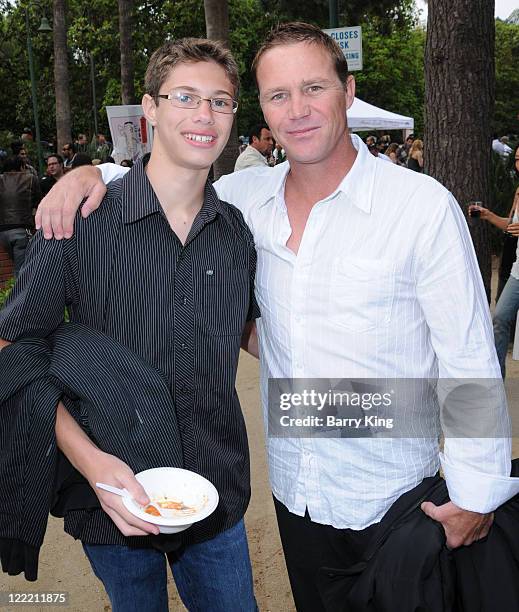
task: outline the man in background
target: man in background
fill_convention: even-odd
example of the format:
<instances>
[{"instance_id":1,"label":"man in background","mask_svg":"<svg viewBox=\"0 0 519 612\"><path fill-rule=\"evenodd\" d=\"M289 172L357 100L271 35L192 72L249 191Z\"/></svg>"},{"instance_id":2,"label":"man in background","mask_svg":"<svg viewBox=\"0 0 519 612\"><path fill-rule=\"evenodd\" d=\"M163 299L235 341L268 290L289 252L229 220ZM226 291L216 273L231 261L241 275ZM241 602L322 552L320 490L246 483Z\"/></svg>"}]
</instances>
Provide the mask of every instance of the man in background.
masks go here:
<instances>
[{"instance_id":1,"label":"man in background","mask_svg":"<svg viewBox=\"0 0 519 612\"><path fill-rule=\"evenodd\" d=\"M255 166L268 166L268 159L272 153L273 145L273 140L272 135L267 125L263 123L252 127L249 132L249 144L243 152L239 156L236 161L234 170L236 171Z\"/></svg>"},{"instance_id":2,"label":"man in background","mask_svg":"<svg viewBox=\"0 0 519 612\"><path fill-rule=\"evenodd\" d=\"M71 168L72 164L75 154L75 148L73 143L65 143L62 149L62 153L64 169L66 170Z\"/></svg>"},{"instance_id":3,"label":"man in background","mask_svg":"<svg viewBox=\"0 0 519 612\"><path fill-rule=\"evenodd\" d=\"M40 181L40 185L42 196L46 196L50 189L55 185L58 180L64 176L64 162L62 156L55 154L50 154L46 160L46 173Z\"/></svg>"}]
</instances>

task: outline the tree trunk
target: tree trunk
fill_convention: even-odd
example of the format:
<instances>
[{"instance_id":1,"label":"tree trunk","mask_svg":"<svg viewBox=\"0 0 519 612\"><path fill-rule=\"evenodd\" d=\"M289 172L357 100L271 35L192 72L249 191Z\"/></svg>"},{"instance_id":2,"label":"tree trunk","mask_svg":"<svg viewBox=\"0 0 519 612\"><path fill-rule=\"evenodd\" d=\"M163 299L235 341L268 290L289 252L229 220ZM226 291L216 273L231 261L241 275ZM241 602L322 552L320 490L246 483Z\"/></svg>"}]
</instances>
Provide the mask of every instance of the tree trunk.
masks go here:
<instances>
[{"instance_id":1,"label":"tree trunk","mask_svg":"<svg viewBox=\"0 0 519 612\"><path fill-rule=\"evenodd\" d=\"M205 17L207 38L221 41L230 49L229 34L228 0L204 0ZM214 164L214 176L215 180L221 176L227 174L232 173L234 169L234 165L238 155L238 139L236 119L235 117L230 135L229 140L221 154Z\"/></svg>"},{"instance_id":2,"label":"tree trunk","mask_svg":"<svg viewBox=\"0 0 519 612\"><path fill-rule=\"evenodd\" d=\"M428 17L425 62L425 171L446 186L454 195L466 214L466 202L477 200L488 206L490 202L491 142L491 125L494 103L494 0L435 0L428 3ZM487 223L470 220L470 228L488 298L490 302L491 259L489 229Z\"/></svg>"},{"instance_id":3,"label":"tree trunk","mask_svg":"<svg viewBox=\"0 0 519 612\"><path fill-rule=\"evenodd\" d=\"M132 22L133 0L118 0L119 18L120 52L121 74L121 96L123 105L134 104L135 100L134 75L134 66L132 42Z\"/></svg>"},{"instance_id":4,"label":"tree trunk","mask_svg":"<svg viewBox=\"0 0 519 612\"><path fill-rule=\"evenodd\" d=\"M55 102L57 142L57 152L61 151L63 144L72 141L71 134L71 118L69 92L69 81L67 47L66 6L66 0L54 0L53 5L53 30L54 64Z\"/></svg>"}]
</instances>

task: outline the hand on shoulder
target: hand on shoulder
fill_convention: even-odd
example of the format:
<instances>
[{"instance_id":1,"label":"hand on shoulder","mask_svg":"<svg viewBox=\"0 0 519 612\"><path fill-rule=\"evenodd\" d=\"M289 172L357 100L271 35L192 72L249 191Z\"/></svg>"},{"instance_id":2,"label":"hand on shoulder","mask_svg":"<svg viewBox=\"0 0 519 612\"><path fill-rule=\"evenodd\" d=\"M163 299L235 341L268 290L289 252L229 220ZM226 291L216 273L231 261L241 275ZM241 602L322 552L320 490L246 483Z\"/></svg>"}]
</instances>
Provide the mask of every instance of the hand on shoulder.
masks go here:
<instances>
[{"instance_id":1,"label":"hand on shoulder","mask_svg":"<svg viewBox=\"0 0 519 612\"><path fill-rule=\"evenodd\" d=\"M76 213L82 201L86 198L82 210L82 216L86 218L93 211L98 208L106 192L106 187L103 182L100 170L93 166L82 166L63 176L53 187L45 198L41 201L36 213L35 224L37 229L41 228L46 239L55 238L59 240L63 238L70 238L73 233L73 224Z\"/></svg>"}]
</instances>

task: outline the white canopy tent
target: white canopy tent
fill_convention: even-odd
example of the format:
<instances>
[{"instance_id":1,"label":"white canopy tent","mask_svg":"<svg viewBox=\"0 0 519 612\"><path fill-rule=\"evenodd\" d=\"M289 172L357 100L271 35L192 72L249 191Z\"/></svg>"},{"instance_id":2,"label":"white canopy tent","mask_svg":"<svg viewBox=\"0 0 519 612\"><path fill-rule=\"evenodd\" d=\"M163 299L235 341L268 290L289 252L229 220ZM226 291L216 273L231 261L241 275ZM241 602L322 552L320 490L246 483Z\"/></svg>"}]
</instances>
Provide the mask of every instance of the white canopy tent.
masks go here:
<instances>
[{"instance_id":1,"label":"white canopy tent","mask_svg":"<svg viewBox=\"0 0 519 612\"><path fill-rule=\"evenodd\" d=\"M363 101L355 97L353 104L347 112L348 124L349 129L353 131L374 130L395 130L399 129L412 131L414 128L414 119L385 110Z\"/></svg>"}]
</instances>

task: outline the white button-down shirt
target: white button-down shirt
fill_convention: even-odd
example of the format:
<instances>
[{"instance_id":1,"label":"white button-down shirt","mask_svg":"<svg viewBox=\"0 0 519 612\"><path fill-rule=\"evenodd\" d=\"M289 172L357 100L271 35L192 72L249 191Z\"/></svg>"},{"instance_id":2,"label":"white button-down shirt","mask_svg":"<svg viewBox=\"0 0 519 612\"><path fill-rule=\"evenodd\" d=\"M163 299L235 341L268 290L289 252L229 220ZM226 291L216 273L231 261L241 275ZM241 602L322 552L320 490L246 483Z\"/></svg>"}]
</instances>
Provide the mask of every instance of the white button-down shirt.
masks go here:
<instances>
[{"instance_id":1,"label":"white button-down shirt","mask_svg":"<svg viewBox=\"0 0 519 612\"><path fill-rule=\"evenodd\" d=\"M355 163L334 193L312 207L297 256L286 245L291 229L284 199L284 186L289 167L288 161L273 168L253 168L221 178L215 185L220 197L240 208L254 235L258 254L256 296L263 316L258 321L261 363L261 398L266 415L268 408L268 378L447 378L500 378L489 311L471 239L464 219L454 197L434 179L376 159L355 134L351 139L358 153ZM439 443L433 438L266 438L272 492L291 512L303 516L307 508L313 521L341 528L362 529L380 519L399 496L439 470L440 461ZM442 465L452 501L465 509L488 513L519 491L519 479L509 478L511 453L505 402L489 407L503 425L503 437L480 439L446 439Z\"/></svg>"},{"instance_id":2,"label":"white button-down shirt","mask_svg":"<svg viewBox=\"0 0 519 612\"><path fill-rule=\"evenodd\" d=\"M351 138L359 153L353 166L335 192L314 206L309 216L297 256L286 245L291 229L284 199L284 186L289 167L288 162L267 170L259 168L224 177L214 184L221 198L240 207L253 232L258 253L256 293L262 316L258 323L261 359L261 394L265 412L268 404L268 378L277 378L500 378L488 306L471 239L458 204L447 190L431 178L376 159L355 135ZM361 529L379 520L399 496L439 469L439 446L435 438L310 438L271 438L267 440L271 482L274 495L294 513L303 516L307 507L312 520L340 528ZM519 491L519 479L510 479L510 441L506 436L499 439L446 439L442 463L452 501L464 508L486 513ZM494 408L507 434L507 410L504 402Z\"/></svg>"}]
</instances>

